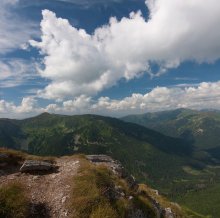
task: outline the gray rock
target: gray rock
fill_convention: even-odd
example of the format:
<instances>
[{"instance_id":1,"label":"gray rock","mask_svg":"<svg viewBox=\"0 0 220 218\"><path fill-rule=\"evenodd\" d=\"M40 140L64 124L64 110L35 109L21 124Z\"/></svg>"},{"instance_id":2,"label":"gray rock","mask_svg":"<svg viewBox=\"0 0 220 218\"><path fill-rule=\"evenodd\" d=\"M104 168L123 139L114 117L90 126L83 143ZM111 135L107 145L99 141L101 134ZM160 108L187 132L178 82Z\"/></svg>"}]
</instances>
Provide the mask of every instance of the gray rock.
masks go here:
<instances>
[{"instance_id":1,"label":"gray rock","mask_svg":"<svg viewBox=\"0 0 220 218\"><path fill-rule=\"evenodd\" d=\"M127 199L132 200L133 198L133 196L129 196L129 198Z\"/></svg>"},{"instance_id":2,"label":"gray rock","mask_svg":"<svg viewBox=\"0 0 220 218\"><path fill-rule=\"evenodd\" d=\"M128 173L125 169L121 164L119 161L115 160L109 156L105 155L88 155L86 156L88 160L95 164L103 164L111 169L113 173L121 178L125 179L127 182L129 186L129 188L134 189L132 190L137 190L138 186L138 185L134 177Z\"/></svg>"},{"instance_id":3,"label":"gray rock","mask_svg":"<svg viewBox=\"0 0 220 218\"><path fill-rule=\"evenodd\" d=\"M40 178L38 177L40 176L33 176L32 180L34 181Z\"/></svg>"},{"instance_id":4,"label":"gray rock","mask_svg":"<svg viewBox=\"0 0 220 218\"><path fill-rule=\"evenodd\" d=\"M136 192L138 188L138 184L135 178L136 177L134 177L131 175L130 175L125 178L129 186L129 188L135 190Z\"/></svg>"},{"instance_id":5,"label":"gray rock","mask_svg":"<svg viewBox=\"0 0 220 218\"><path fill-rule=\"evenodd\" d=\"M8 155L4 153L0 153L0 158L8 158Z\"/></svg>"},{"instance_id":6,"label":"gray rock","mask_svg":"<svg viewBox=\"0 0 220 218\"><path fill-rule=\"evenodd\" d=\"M163 212L163 217L168 218L175 218L175 216L171 209L172 208L165 208Z\"/></svg>"},{"instance_id":7,"label":"gray rock","mask_svg":"<svg viewBox=\"0 0 220 218\"><path fill-rule=\"evenodd\" d=\"M20 169L20 172L26 172L43 171L49 171L53 169L54 169L54 165L50 163L43 161L30 160L26 160L23 164Z\"/></svg>"},{"instance_id":8,"label":"gray rock","mask_svg":"<svg viewBox=\"0 0 220 218\"><path fill-rule=\"evenodd\" d=\"M113 159L110 157L106 155L88 155L86 156L89 161L90 159L90 161L95 163L102 162L106 163L113 162Z\"/></svg>"},{"instance_id":9,"label":"gray rock","mask_svg":"<svg viewBox=\"0 0 220 218\"><path fill-rule=\"evenodd\" d=\"M6 161L9 157L8 155L4 153L0 153L0 162L2 162Z\"/></svg>"}]
</instances>

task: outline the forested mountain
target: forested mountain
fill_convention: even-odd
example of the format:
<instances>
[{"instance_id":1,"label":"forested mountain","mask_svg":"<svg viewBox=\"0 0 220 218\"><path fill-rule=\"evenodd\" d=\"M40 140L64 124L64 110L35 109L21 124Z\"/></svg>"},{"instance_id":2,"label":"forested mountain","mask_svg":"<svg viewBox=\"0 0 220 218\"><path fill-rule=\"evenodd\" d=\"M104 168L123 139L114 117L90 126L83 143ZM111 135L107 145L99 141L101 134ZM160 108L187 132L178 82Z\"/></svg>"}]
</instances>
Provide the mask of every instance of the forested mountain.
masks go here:
<instances>
[{"instance_id":1,"label":"forested mountain","mask_svg":"<svg viewBox=\"0 0 220 218\"><path fill-rule=\"evenodd\" d=\"M169 136L178 137L182 138L191 142L199 149L212 149L216 148L220 146L220 111L198 111L186 109L176 109L178 110L159 112L153 113L149 113L138 115L133 115L127 116L122 118L122 120L142 125L148 128L150 128Z\"/></svg>"},{"instance_id":2,"label":"forested mountain","mask_svg":"<svg viewBox=\"0 0 220 218\"><path fill-rule=\"evenodd\" d=\"M164 180L171 181L167 174L177 177L183 173L182 168L190 158L193 151L191 144L183 140L166 136L155 131L146 128L136 124L129 123L113 118L92 115L72 116L56 115L44 113L36 117L23 120L0 120L1 126L1 132L5 133L0 137L1 147L14 148L27 151L30 153L40 155L55 155L59 156L76 153L97 154L108 154L121 161L137 177L141 180L146 180L158 182ZM16 130L14 132L10 130Z\"/></svg>"},{"instance_id":3,"label":"forested mountain","mask_svg":"<svg viewBox=\"0 0 220 218\"><path fill-rule=\"evenodd\" d=\"M72 153L77 150L77 151L97 153L106 152L111 152L111 146L115 144L123 145L123 140L131 141L135 140L139 143L144 142L149 144L163 152L182 155L191 153L193 149L190 143L180 139L168 137L153 130L148 129L139 125L130 123L126 123L118 119L94 115L69 116L61 115L57 115L44 113L36 117L23 120L18 120L0 119L1 147L16 148L28 151L35 154L48 155L62 155ZM127 144L131 144L129 141Z\"/></svg>"}]
</instances>

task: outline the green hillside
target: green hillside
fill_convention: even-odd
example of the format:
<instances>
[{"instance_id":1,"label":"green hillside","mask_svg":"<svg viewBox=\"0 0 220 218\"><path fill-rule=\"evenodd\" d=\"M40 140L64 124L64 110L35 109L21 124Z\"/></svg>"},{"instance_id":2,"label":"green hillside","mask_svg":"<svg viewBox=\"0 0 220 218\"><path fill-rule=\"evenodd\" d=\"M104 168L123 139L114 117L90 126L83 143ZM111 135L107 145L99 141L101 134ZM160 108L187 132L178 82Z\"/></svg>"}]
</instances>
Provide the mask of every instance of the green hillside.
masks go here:
<instances>
[{"instance_id":1,"label":"green hillside","mask_svg":"<svg viewBox=\"0 0 220 218\"><path fill-rule=\"evenodd\" d=\"M140 115L133 115L127 116L122 118L122 120L142 125L148 128L153 129L167 135L175 137L180 137L189 141L193 143L196 148L204 150L220 147L220 112L216 111L197 111L186 109L176 109L178 110L152 113L148 113Z\"/></svg>"},{"instance_id":2,"label":"green hillside","mask_svg":"<svg viewBox=\"0 0 220 218\"><path fill-rule=\"evenodd\" d=\"M72 116L52 115L46 113L39 116L21 121L12 120L7 120L9 126L13 126L13 128L18 128L19 135L12 135L10 131L5 136L0 139L2 147L14 148L8 141L16 142L16 149L26 150L30 153L40 155L56 155L60 156L65 154L82 153L93 154L106 153L121 161L134 175L142 181L147 180L152 183L165 183L162 181L167 181L166 186L170 183L170 179L167 174L175 178L180 176L185 173L181 168L189 162L188 157L192 152L192 146L188 143L182 140L168 137L154 131L138 125L124 122L117 119L93 115ZM0 119L0 123L6 121Z\"/></svg>"},{"instance_id":3,"label":"green hillside","mask_svg":"<svg viewBox=\"0 0 220 218\"><path fill-rule=\"evenodd\" d=\"M0 130L2 133L0 136L0 143L1 147L15 148L28 151L30 153L38 155L55 155L59 156L69 154L79 153L94 154L107 154L121 161L128 171L136 177L139 182L144 182L157 189L163 194L174 200L179 199L190 191L198 190L202 187L208 188L219 182L219 178L220 170L207 153L203 153L195 151L192 141L170 137L149 129L140 125L125 122L118 119L93 115L69 116L48 114L48 112L35 117L23 120L10 120L0 119ZM178 201L185 203L182 199Z\"/></svg>"},{"instance_id":4,"label":"green hillside","mask_svg":"<svg viewBox=\"0 0 220 218\"><path fill-rule=\"evenodd\" d=\"M20 149L20 141L24 139L25 139L24 133L23 132L18 124L12 120L6 119L0 119L0 140L1 146L4 146L9 148Z\"/></svg>"},{"instance_id":5,"label":"green hillside","mask_svg":"<svg viewBox=\"0 0 220 218\"><path fill-rule=\"evenodd\" d=\"M204 214L212 214L214 218L220 217L219 207L217 206L220 199L219 192L220 194L220 175L219 171L220 153L220 111L198 111L186 109L176 109L178 110L143 114L139 115L132 115L121 118L122 120L142 125L160 132L166 135L184 139L191 143L194 147L194 151L192 155L194 163L191 164L191 167L187 166L183 168L191 176L190 180L175 181L170 192L175 200L191 208ZM177 190L181 192L179 195L175 194ZM200 165L202 161L203 165ZM198 159L200 163L197 162Z\"/></svg>"}]
</instances>

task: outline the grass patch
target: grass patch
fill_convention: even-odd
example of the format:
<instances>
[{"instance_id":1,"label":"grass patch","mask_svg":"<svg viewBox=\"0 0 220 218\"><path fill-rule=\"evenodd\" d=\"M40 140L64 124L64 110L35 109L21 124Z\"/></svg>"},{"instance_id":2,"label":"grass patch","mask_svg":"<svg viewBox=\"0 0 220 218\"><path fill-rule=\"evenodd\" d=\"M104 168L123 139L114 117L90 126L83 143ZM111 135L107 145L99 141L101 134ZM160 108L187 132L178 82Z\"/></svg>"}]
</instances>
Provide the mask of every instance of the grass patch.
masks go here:
<instances>
[{"instance_id":1,"label":"grass patch","mask_svg":"<svg viewBox=\"0 0 220 218\"><path fill-rule=\"evenodd\" d=\"M0 188L0 217L5 218L22 218L27 217L28 214L29 204L28 198L26 194L25 189L22 184L16 183L11 183Z\"/></svg>"},{"instance_id":2,"label":"grass patch","mask_svg":"<svg viewBox=\"0 0 220 218\"><path fill-rule=\"evenodd\" d=\"M157 191L150 188L146 185L145 184L141 184L140 183L138 192L139 192L141 196L144 196L150 199L154 199L155 200L159 203L162 208L171 208L171 209L174 213L180 217L184 217L184 215L180 206L176 204L171 202L164 197L160 195L158 195Z\"/></svg>"},{"instance_id":3,"label":"grass patch","mask_svg":"<svg viewBox=\"0 0 220 218\"><path fill-rule=\"evenodd\" d=\"M220 201L220 183L211 185L210 186L200 190L193 190L178 198L177 201L183 205L197 212L205 215L208 217L216 218L219 217L220 211L219 203Z\"/></svg>"},{"instance_id":4,"label":"grass patch","mask_svg":"<svg viewBox=\"0 0 220 218\"><path fill-rule=\"evenodd\" d=\"M205 216L191 210L189 208L183 207L183 209L187 217L188 218L211 218L211 216Z\"/></svg>"},{"instance_id":5,"label":"grass patch","mask_svg":"<svg viewBox=\"0 0 220 218\"><path fill-rule=\"evenodd\" d=\"M113 209L109 203L103 203L101 204L95 208L93 210L90 215L91 218L117 218L118 216L118 214L115 209Z\"/></svg>"},{"instance_id":6,"label":"grass patch","mask_svg":"<svg viewBox=\"0 0 220 218\"><path fill-rule=\"evenodd\" d=\"M0 148L0 154L2 154L3 156L0 155L0 163L7 163L8 165L12 165L16 166L18 165L22 165L23 162L28 159L28 160L32 160L47 161L51 163L55 163L55 157L51 156L38 156L27 154L27 153L15 150L3 148Z\"/></svg>"},{"instance_id":7,"label":"grass patch","mask_svg":"<svg viewBox=\"0 0 220 218\"><path fill-rule=\"evenodd\" d=\"M137 207L147 215L147 217L153 218L157 218L157 216L153 208L152 209L152 205L151 203L148 199L143 196L135 196L133 201Z\"/></svg>"},{"instance_id":8,"label":"grass patch","mask_svg":"<svg viewBox=\"0 0 220 218\"><path fill-rule=\"evenodd\" d=\"M25 159L27 155L27 154L24 153L19 151L13 150L2 148L0 148L0 154L3 156L0 156L0 163L6 163L10 165L20 165Z\"/></svg>"},{"instance_id":9,"label":"grass patch","mask_svg":"<svg viewBox=\"0 0 220 218\"><path fill-rule=\"evenodd\" d=\"M128 189L128 186L125 181L121 179L116 176L107 168L103 166L92 165L89 161L81 159L81 166L77 175L74 179L69 207L74 217L81 218L103 218L101 217L110 218L120 218L126 217L133 212L138 209L142 210L144 214L149 215L153 218L155 214L154 210L152 206L144 197L139 196L133 191ZM116 192L116 187L120 187L120 192ZM121 192L123 192L125 196L119 196ZM129 200L130 195L135 196Z\"/></svg>"},{"instance_id":10,"label":"grass patch","mask_svg":"<svg viewBox=\"0 0 220 218\"><path fill-rule=\"evenodd\" d=\"M146 185L145 184L141 184L140 183L138 192L139 192L141 196L145 196L152 199L155 199L159 204L162 208L171 208L172 212L179 218L210 218L209 216L205 216L195 212L185 207L183 208L178 205L179 204L173 203L171 202L164 197L160 195L157 194L156 190L154 190L150 188ZM141 200L146 201L146 197L145 199L143 199Z\"/></svg>"},{"instance_id":11,"label":"grass patch","mask_svg":"<svg viewBox=\"0 0 220 218\"><path fill-rule=\"evenodd\" d=\"M72 192L71 204L70 207L76 210L72 213L76 215L73 217L80 217L84 218L94 216L99 217L99 213L104 212L107 217L117 217L116 213L111 206L109 201L105 195L108 189L113 186L112 180L112 176L110 172L106 169L93 166L88 162L86 160L82 160L81 165L80 171L78 176L74 178L74 186ZM102 205L102 207L99 206Z\"/></svg>"}]
</instances>

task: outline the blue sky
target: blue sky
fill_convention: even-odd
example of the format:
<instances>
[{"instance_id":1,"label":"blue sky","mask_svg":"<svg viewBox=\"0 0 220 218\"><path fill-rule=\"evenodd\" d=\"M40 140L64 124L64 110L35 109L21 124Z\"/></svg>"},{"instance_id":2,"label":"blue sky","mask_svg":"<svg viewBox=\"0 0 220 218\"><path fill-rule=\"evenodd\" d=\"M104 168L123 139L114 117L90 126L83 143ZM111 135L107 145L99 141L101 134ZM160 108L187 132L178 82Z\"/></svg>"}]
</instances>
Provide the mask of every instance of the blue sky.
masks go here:
<instances>
[{"instance_id":1,"label":"blue sky","mask_svg":"<svg viewBox=\"0 0 220 218\"><path fill-rule=\"evenodd\" d=\"M195 109L220 109L220 79L219 75L220 65L220 31L218 27L220 20L220 5L217 0L211 0L206 3L202 0L187 1L173 0L172 5L169 0L107 0L44 0L2 0L0 6L0 117L21 118L35 115L46 111L53 113L73 114L94 113L115 116L121 116L132 113L141 113L152 111L168 110L183 107Z\"/></svg>"}]
</instances>

